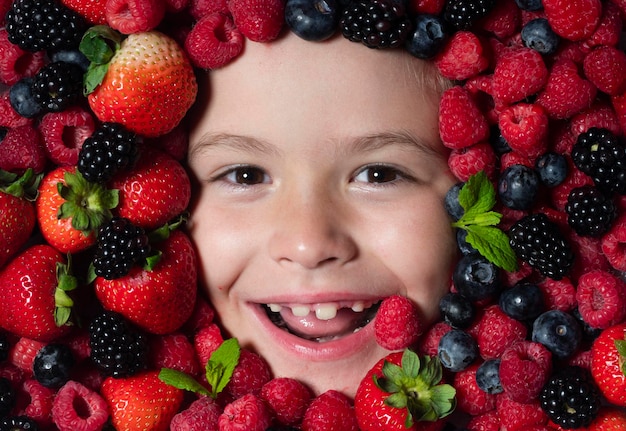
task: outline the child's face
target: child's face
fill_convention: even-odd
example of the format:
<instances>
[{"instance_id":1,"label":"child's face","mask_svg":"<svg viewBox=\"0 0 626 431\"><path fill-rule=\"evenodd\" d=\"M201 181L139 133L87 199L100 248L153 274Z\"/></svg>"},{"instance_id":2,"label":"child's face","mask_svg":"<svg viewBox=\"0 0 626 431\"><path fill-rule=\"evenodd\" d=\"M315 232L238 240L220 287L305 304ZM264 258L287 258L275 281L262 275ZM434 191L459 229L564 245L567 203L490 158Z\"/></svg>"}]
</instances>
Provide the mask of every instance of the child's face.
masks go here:
<instances>
[{"instance_id":1,"label":"child's face","mask_svg":"<svg viewBox=\"0 0 626 431\"><path fill-rule=\"evenodd\" d=\"M372 322L355 333L374 314L367 308L393 293L409 296L420 308L426 322L437 315L438 300L449 287L449 273L456 252L450 223L443 206L444 195L453 182L438 135L437 119L438 93L415 79L423 64L402 52L379 52L339 38L325 43L306 42L290 36L268 45L248 42L243 55L227 67L210 73L209 100L191 135L189 164L198 186L189 227L198 249L203 281L223 327L245 346L252 347L268 361L275 375L299 378L318 392L333 388L353 395L361 378L373 364L387 353L375 341Z\"/></svg>"}]
</instances>

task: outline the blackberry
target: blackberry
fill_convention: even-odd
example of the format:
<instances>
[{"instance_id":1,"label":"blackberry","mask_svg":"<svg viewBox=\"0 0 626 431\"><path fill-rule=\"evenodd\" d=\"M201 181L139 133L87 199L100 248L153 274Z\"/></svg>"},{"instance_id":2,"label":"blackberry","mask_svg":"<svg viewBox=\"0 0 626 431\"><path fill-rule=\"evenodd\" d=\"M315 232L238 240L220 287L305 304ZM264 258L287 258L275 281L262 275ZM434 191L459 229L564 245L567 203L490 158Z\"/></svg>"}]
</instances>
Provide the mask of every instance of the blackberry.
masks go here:
<instances>
[{"instance_id":1,"label":"blackberry","mask_svg":"<svg viewBox=\"0 0 626 431\"><path fill-rule=\"evenodd\" d=\"M32 95L35 102L46 112L58 112L63 111L78 101L82 95L83 77L83 72L81 68L74 64L62 62L54 62L45 66L36 74L32 83Z\"/></svg>"},{"instance_id":2,"label":"blackberry","mask_svg":"<svg viewBox=\"0 0 626 431\"><path fill-rule=\"evenodd\" d=\"M479 19L484 17L492 10L495 5L495 0L448 0L444 12L444 19L454 28L458 30L468 29Z\"/></svg>"},{"instance_id":3,"label":"blackberry","mask_svg":"<svg viewBox=\"0 0 626 431\"><path fill-rule=\"evenodd\" d=\"M570 269L574 260L574 255L571 247L560 232L557 225L548 219L546 215L541 213L526 216L517 221L510 229L508 234L510 244L519 259L526 262L545 276L559 281Z\"/></svg>"},{"instance_id":4,"label":"blackberry","mask_svg":"<svg viewBox=\"0 0 626 431\"><path fill-rule=\"evenodd\" d=\"M132 165L136 161L138 153L137 148L137 135L117 123L105 122L97 128L93 134L84 141L79 154L77 169L88 182L104 183L108 181L119 171Z\"/></svg>"},{"instance_id":5,"label":"blackberry","mask_svg":"<svg viewBox=\"0 0 626 431\"><path fill-rule=\"evenodd\" d=\"M145 334L126 321L123 316L111 311L105 311L95 317L89 326L89 339L91 351L90 356L91 360L106 374L116 378L130 376L146 368L148 344Z\"/></svg>"},{"instance_id":6,"label":"blackberry","mask_svg":"<svg viewBox=\"0 0 626 431\"><path fill-rule=\"evenodd\" d=\"M88 26L84 18L79 14L54 0L15 0L6 15L6 25L9 41L28 51L34 52L43 50L52 51L63 49L77 49L81 39Z\"/></svg>"},{"instance_id":7,"label":"blackberry","mask_svg":"<svg viewBox=\"0 0 626 431\"><path fill-rule=\"evenodd\" d=\"M584 427L588 426L597 415L600 407L600 395L588 370L577 366L568 366L552 376L544 386L539 396L539 400L542 408L552 421L563 428L568 429Z\"/></svg>"},{"instance_id":8,"label":"blackberry","mask_svg":"<svg viewBox=\"0 0 626 431\"><path fill-rule=\"evenodd\" d=\"M36 422L32 419L26 416L13 416L0 419L0 431L38 431L39 428Z\"/></svg>"},{"instance_id":9,"label":"blackberry","mask_svg":"<svg viewBox=\"0 0 626 431\"><path fill-rule=\"evenodd\" d=\"M11 348L10 343L5 333L0 332L0 362L4 361L8 358L9 354L10 346Z\"/></svg>"},{"instance_id":10,"label":"blackberry","mask_svg":"<svg viewBox=\"0 0 626 431\"><path fill-rule=\"evenodd\" d=\"M411 31L411 22L406 13L403 3L396 0L356 0L344 9L340 23L342 34L348 39L354 42L360 42L370 48L394 48L404 44Z\"/></svg>"},{"instance_id":11,"label":"blackberry","mask_svg":"<svg viewBox=\"0 0 626 431\"><path fill-rule=\"evenodd\" d=\"M16 395L10 381L6 378L0 377L0 417L4 417L8 415L14 406L16 399Z\"/></svg>"},{"instance_id":12,"label":"blackberry","mask_svg":"<svg viewBox=\"0 0 626 431\"><path fill-rule=\"evenodd\" d=\"M115 279L126 275L134 265L147 257L151 250L148 237L143 229L132 224L128 219L120 217L113 217L109 222L101 227L97 239L97 246L93 260L93 265L95 274L109 280Z\"/></svg>"},{"instance_id":13,"label":"blackberry","mask_svg":"<svg viewBox=\"0 0 626 431\"><path fill-rule=\"evenodd\" d=\"M616 192L620 194L626 194L626 144L608 129L593 127L579 135L570 155L574 163L581 171L591 176L596 186L605 192L610 193Z\"/></svg>"},{"instance_id":14,"label":"blackberry","mask_svg":"<svg viewBox=\"0 0 626 431\"><path fill-rule=\"evenodd\" d=\"M613 222L617 216L617 210L613 199L594 186L581 186L571 190L565 208L568 218L568 223L573 230L580 236L598 237L601 236L610 229Z\"/></svg>"}]
</instances>

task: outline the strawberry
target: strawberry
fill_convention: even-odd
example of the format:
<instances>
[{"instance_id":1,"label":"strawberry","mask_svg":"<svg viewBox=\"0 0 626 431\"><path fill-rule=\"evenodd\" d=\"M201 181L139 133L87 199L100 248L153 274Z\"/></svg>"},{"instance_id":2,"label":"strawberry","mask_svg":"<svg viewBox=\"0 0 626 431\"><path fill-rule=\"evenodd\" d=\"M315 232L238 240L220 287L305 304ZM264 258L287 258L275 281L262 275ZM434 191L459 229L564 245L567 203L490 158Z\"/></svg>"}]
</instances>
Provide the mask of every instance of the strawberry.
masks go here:
<instances>
[{"instance_id":1,"label":"strawberry","mask_svg":"<svg viewBox=\"0 0 626 431\"><path fill-rule=\"evenodd\" d=\"M106 24L105 9L103 6L103 2L99 0L61 0L61 3L67 7L81 14L89 23L102 25Z\"/></svg>"},{"instance_id":2,"label":"strawberry","mask_svg":"<svg viewBox=\"0 0 626 431\"><path fill-rule=\"evenodd\" d=\"M594 342L592 346L591 369L592 375L598 386L608 401L619 406L626 406L626 378L623 364L626 356L626 323L623 322L603 330L602 332Z\"/></svg>"},{"instance_id":3,"label":"strawberry","mask_svg":"<svg viewBox=\"0 0 626 431\"><path fill-rule=\"evenodd\" d=\"M97 229L103 221L111 217L110 209L114 208L118 203L117 192L113 190L107 190L98 184L87 182L76 170L75 166L60 166L51 171L44 176L39 187L39 194L36 202L37 218L42 235L48 243L63 253L74 253L88 248L95 244Z\"/></svg>"},{"instance_id":4,"label":"strawberry","mask_svg":"<svg viewBox=\"0 0 626 431\"><path fill-rule=\"evenodd\" d=\"M180 122L195 99L197 91L197 83L191 63L185 53L175 40L157 31L135 33L120 41L122 36L105 27L97 27L85 34L81 49L92 62L92 66L86 77L89 105L96 116L103 122L115 122L120 123L130 130L138 134L151 137L162 135L170 131ZM109 40L116 50L110 48L105 39ZM102 50L107 54L102 56Z\"/></svg>"},{"instance_id":5,"label":"strawberry","mask_svg":"<svg viewBox=\"0 0 626 431\"><path fill-rule=\"evenodd\" d=\"M148 332L159 334L171 333L180 328L193 312L196 295L196 255L190 240L186 234L176 229L163 241L153 245L162 254L153 269L145 269L135 265L126 276L110 280L100 277L94 279L96 295L105 308L119 313Z\"/></svg>"},{"instance_id":6,"label":"strawberry","mask_svg":"<svg viewBox=\"0 0 626 431\"><path fill-rule=\"evenodd\" d=\"M108 405L113 425L117 430L134 431L164 431L168 430L170 422L179 409L183 399L183 391L161 381L158 377L158 371L151 370L126 378L106 378L102 385L101 392Z\"/></svg>"},{"instance_id":7,"label":"strawberry","mask_svg":"<svg viewBox=\"0 0 626 431\"><path fill-rule=\"evenodd\" d=\"M35 245L28 248L19 254L0 272L0 283L3 287L3 308L0 314L0 327L19 336L47 342L58 338L67 333L69 329L68 324L71 304L71 300L64 290L72 290L74 280L68 273L64 256L59 251L48 245Z\"/></svg>"},{"instance_id":8,"label":"strawberry","mask_svg":"<svg viewBox=\"0 0 626 431\"><path fill-rule=\"evenodd\" d=\"M35 226L36 221L34 204L28 198L27 190L30 188L31 192L36 190L39 179L35 177L32 170L27 170L23 176L19 177L14 174L0 170L0 223L0 235L3 239L0 249L0 268L2 268L9 258L16 254L26 242L29 238Z\"/></svg>"},{"instance_id":9,"label":"strawberry","mask_svg":"<svg viewBox=\"0 0 626 431\"><path fill-rule=\"evenodd\" d=\"M354 402L359 428L363 431L421 430L437 426L441 423L439 419L451 413L454 408L455 389L447 384L442 384L442 368L437 358L426 356L420 357L408 349L403 352L394 352L377 362L368 372L358 386Z\"/></svg>"},{"instance_id":10,"label":"strawberry","mask_svg":"<svg viewBox=\"0 0 626 431\"><path fill-rule=\"evenodd\" d=\"M588 428L588 431L626 431L626 412L622 409L607 406L607 407L602 407L597 416Z\"/></svg>"}]
</instances>

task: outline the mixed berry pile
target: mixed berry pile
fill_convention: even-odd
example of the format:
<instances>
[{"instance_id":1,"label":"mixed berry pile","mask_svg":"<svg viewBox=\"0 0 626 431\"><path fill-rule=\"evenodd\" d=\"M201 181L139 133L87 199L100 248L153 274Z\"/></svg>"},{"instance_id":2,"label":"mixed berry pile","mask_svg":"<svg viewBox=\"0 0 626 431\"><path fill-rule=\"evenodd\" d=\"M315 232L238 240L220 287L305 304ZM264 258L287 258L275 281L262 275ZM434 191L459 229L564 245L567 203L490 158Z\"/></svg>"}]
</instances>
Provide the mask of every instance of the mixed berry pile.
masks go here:
<instances>
[{"instance_id":1,"label":"mixed berry pile","mask_svg":"<svg viewBox=\"0 0 626 431\"><path fill-rule=\"evenodd\" d=\"M481 430L626 430L626 138L626 55L621 45L626 11L625 0L285 0L0 0L0 284L3 289L0 317L0 430L120 431L245 430L455 430ZM183 163L187 148L185 116L197 96L196 72L225 66L241 53L245 39L269 43L286 30L314 43L337 34L372 49L404 49L416 57L433 61L451 85L442 93L439 121L441 140L450 149L449 166L458 181L443 201L456 232L460 254L448 292L440 301L441 321L425 329L412 302L397 295L382 301L374 324L378 342L392 352L364 376L353 400L333 389L317 396L296 379L273 377L263 358L222 333L212 307L197 290L196 252L184 228L192 188Z\"/></svg>"}]
</instances>

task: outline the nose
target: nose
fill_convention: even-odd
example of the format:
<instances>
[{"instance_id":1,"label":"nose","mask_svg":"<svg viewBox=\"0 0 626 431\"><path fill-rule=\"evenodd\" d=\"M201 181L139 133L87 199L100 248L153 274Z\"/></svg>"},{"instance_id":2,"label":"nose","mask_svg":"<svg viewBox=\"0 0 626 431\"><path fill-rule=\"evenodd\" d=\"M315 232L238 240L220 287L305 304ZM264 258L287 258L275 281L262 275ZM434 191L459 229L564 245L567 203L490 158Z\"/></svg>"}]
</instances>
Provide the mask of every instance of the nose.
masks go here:
<instances>
[{"instance_id":1,"label":"nose","mask_svg":"<svg viewBox=\"0 0 626 431\"><path fill-rule=\"evenodd\" d=\"M282 265L294 265L308 269L313 269L334 264L340 265L353 259L357 253L357 246L348 228L349 217L346 210L327 193L322 190L304 192L284 193L275 206L275 222L273 233L270 239L269 250L271 257Z\"/></svg>"}]
</instances>

